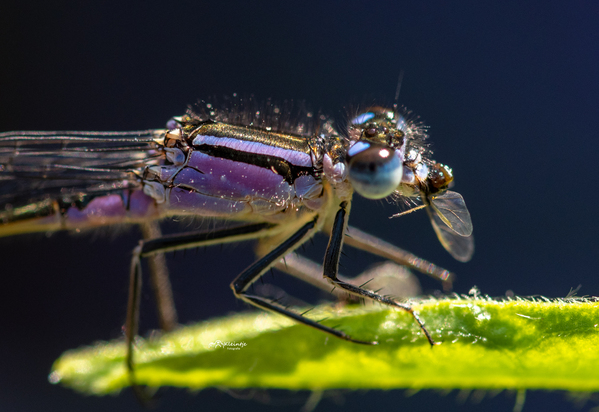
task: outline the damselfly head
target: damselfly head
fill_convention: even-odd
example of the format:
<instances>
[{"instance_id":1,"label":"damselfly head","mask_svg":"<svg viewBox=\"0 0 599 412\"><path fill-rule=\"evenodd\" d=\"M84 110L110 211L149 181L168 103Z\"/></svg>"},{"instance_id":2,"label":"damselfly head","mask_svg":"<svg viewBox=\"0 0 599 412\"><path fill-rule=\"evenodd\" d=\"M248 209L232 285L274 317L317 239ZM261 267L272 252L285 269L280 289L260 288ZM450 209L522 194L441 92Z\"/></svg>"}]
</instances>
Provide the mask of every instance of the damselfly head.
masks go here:
<instances>
[{"instance_id":1,"label":"damselfly head","mask_svg":"<svg viewBox=\"0 0 599 412\"><path fill-rule=\"evenodd\" d=\"M394 110L381 107L373 107L359 114L352 119L348 128L348 135L350 142L350 146L347 152L348 177L355 191L364 197L371 199L382 199L396 191L402 180L404 155L406 146L406 123L401 115Z\"/></svg>"},{"instance_id":2,"label":"damselfly head","mask_svg":"<svg viewBox=\"0 0 599 412\"><path fill-rule=\"evenodd\" d=\"M350 140L355 141L363 140L385 144L393 148L401 148L405 143L407 124L403 116L392 109L388 109L381 107L373 107L353 118L348 129Z\"/></svg>"}]
</instances>

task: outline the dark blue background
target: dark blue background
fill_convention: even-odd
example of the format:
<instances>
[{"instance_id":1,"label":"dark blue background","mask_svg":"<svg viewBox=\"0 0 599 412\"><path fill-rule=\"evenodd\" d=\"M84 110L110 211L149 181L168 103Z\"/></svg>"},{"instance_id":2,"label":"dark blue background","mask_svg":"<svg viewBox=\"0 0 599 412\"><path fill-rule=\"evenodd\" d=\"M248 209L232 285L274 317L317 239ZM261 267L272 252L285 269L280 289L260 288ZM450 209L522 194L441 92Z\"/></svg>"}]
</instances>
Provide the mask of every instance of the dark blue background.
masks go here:
<instances>
[{"instance_id":1,"label":"dark blue background","mask_svg":"<svg viewBox=\"0 0 599 412\"><path fill-rule=\"evenodd\" d=\"M474 222L477 249L473 260L465 265L452 260L436 240L424 213L388 221L395 208L379 202L356 200L351 223L459 273L455 291L465 294L474 285L494 297L511 290L518 295L564 296L581 283L580 294L599 295L597 276L599 113L599 6L586 2L440 2L370 2L332 1L311 3L154 1L125 4L107 1L95 5L64 1L27 3L4 1L0 7L0 130L130 130L162 127L171 115L179 115L198 98L235 92L265 98L306 100L314 107L337 116L349 102L392 101L399 71L406 71L399 100L429 124L436 159L454 167L457 191L464 195ZM44 234L0 239L2 286L0 293L0 409L10 411L137 410L131 393L106 398L84 397L45 380L52 361L68 348L119 336L125 310L128 256L138 237L136 229L97 235ZM237 246L170 260L180 319L185 323L246 309L229 294L228 282L252 260L251 247ZM446 396L428 390L407 398L402 391L380 392L347 393L334 400L324 400L317 410L348 411L374 409L512 410L514 394L462 404L454 392ZM167 389L159 410L274 410L288 392L268 392L273 401L268 407L255 400L241 401L213 389L195 394ZM530 392L524 411L574 409L573 403L560 393ZM360 270L377 259L358 252L343 262ZM150 292L144 298L144 325L154 326ZM322 256L324 240L309 249L310 256ZM427 293L440 286L431 281L422 280ZM307 393L293 394L298 410Z\"/></svg>"}]
</instances>

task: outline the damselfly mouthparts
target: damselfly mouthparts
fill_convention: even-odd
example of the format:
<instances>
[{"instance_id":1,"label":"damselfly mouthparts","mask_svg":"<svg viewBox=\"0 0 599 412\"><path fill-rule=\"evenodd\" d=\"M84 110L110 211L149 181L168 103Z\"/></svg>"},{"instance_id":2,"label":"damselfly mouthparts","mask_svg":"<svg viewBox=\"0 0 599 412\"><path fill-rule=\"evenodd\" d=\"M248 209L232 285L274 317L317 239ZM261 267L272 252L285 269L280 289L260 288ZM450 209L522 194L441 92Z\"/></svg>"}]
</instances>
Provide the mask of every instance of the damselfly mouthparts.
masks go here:
<instances>
[{"instance_id":1,"label":"damselfly mouthparts","mask_svg":"<svg viewBox=\"0 0 599 412\"><path fill-rule=\"evenodd\" d=\"M298 109L293 115L292 105L256 104L252 99L234 99L220 106L204 102L182 116L168 121L167 128L128 132L9 132L0 134L0 236L44 231L85 229L114 224L140 224L145 238L134 251L130 273L130 291L126 327L129 370L133 373L133 338L137 334L141 280L141 258L153 258L167 251L248 240L257 241L257 260L233 280L231 287L235 296L256 307L283 315L337 337L357 343L376 344L324 325L289 309L270 299L249 292L250 286L272 266L329 290L332 286L338 290L404 310L412 315L431 345L434 341L416 314L409 305L340 279L338 275L339 256L344 243L408 266L446 282L450 281L451 273L377 238L347 225L354 191L369 199L390 198L419 208L426 207L441 243L457 260L468 261L473 253L472 226L468 211L461 195L447 190L453 178L449 168L432 161L426 142L426 130L420 123L400 114L398 110L373 107L361 112L340 130L326 117ZM162 236L156 221L175 216L212 218L225 223L216 229ZM150 270L157 287L162 327L169 329L177 323L163 260L154 260ZM330 237L322 268L316 271L312 262L294 255L283 264L283 259L317 232L326 232Z\"/></svg>"}]
</instances>

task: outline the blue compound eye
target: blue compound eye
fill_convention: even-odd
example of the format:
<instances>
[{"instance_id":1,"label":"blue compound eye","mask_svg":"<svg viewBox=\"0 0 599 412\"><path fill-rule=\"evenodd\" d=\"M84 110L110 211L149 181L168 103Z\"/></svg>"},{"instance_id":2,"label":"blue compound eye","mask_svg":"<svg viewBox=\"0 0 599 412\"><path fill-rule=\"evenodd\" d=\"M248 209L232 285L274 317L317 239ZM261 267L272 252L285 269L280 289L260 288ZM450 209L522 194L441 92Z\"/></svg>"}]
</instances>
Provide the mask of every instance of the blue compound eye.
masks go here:
<instances>
[{"instance_id":1,"label":"blue compound eye","mask_svg":"<svg viewBox=\"0 0 599 412\"><path fill-rule=\"evenodd\" d=\"M354 188L359 194L366 198L373 199L381 199L388 196L397 188L401 181L403 168L400 160L396 154L394 149L384 145L368 145L368 147L352 156L349 161L349 170L348 177Z\"/></svg>"}]
</instances>

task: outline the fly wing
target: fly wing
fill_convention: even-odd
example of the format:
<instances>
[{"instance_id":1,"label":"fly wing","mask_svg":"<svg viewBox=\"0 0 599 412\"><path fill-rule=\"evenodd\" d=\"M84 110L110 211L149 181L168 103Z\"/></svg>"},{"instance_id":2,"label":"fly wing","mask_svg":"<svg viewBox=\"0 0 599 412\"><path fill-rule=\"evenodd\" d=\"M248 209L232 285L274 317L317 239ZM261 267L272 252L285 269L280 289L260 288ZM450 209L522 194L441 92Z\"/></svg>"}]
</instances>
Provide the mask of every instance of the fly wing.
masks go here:
<instances>
[{"instance_id":1,"label":"fly wing","mask_svg":"<svg viewBox=\"0 0 599 412\"><path fill-rule=\"evenodd\" d=\"M441 195L432 198L430 205L434 212L434 218L443 222L445 224L439 226L447 226L457 234L464 237L470 236L473 230L471 218L463 197L458 193L451 191L447 191Z\"/></svg>"},{"instance_id":2,"label":"fly wing","mask_svg":"<svg viewBox=\"0 0 599 412\"><path fill-rule=\"evenodd\" d=\"M59 199L65 202L78 201L84 194L101 195L120 190L135 188L139 185L136 173L141 172L146 165L159 164L163 156L154 140L157 131L148 130L133 132L14 132L0 133L0 211L7 209L24 206L46 200Z\"/></svg>"},{"instance_id":3,"label":"fly wing","mask_svg":"<svg viewBox=\"0 0 599 412\"><path fill-rule=\"evenodd\" d=\"M442 245L456 260L464 262L471 260L474 250L474 242L472 234L473 229L470 214L463 198L460 194L452 191L447 191L441 195L432 198L430 202L430 206L427 210L433 227Z\"/></svg>"},{"instance_id":4,"label":"fly wing","mask_svg":"<svg viewBox=\"0 0 599 412\"><path fill-rule=\"evenodd\" d=\"M445 249L457 260L462 262L466 262L470 260L474 252L474 242L473 235L465 236L461 235L448 226L439 213L431 211L431 208L427 208L428 213L433 227L439 240ZM470 233L472 230L472 226L470 222Z\"/></svg>"}]
</instances>

